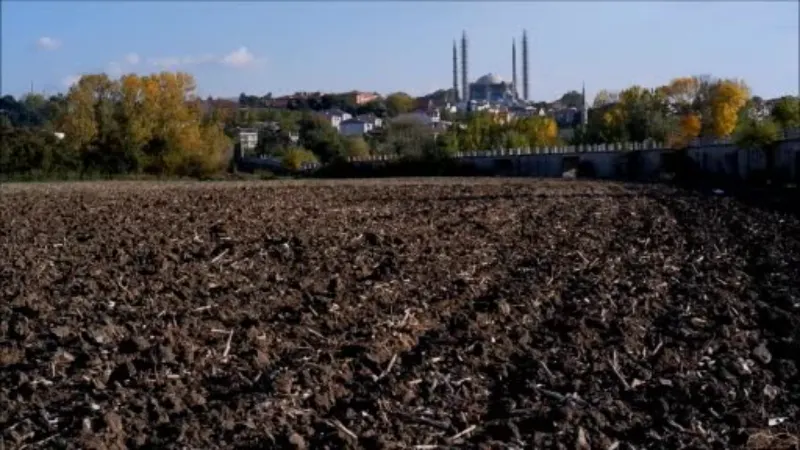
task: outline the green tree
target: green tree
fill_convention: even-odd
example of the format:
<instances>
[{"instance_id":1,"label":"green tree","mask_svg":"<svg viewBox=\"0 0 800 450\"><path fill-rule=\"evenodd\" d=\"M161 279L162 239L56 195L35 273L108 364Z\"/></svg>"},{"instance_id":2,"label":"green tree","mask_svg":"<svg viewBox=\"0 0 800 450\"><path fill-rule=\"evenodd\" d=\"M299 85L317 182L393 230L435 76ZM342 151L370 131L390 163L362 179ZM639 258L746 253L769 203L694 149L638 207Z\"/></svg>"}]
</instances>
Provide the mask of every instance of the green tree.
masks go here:
<instances>
[{"instance_id":1,"label":"green tree","mask_svg":"<svg viewBox=\"0 0 800 450\"><path fill-rule=\"evenodd\" d=\"M299 170L306 164L318 163L318 159L314 153L305 149L297 147L293 147L286 150L283 155L282 160L282 165L289 170Z\"/></svg>"},{"instance_id":2,"label":"green tree","mask_svg":"<svg viewBox=\"0 0 800 450\"><path fill-rule=\"evenodd\" d=\"M749 120L738 130L735 137L735 141L738 147L745 149L762 150L770 147L779 139L779 127L773 120Z\"/></svg>"},{"instance_id":3,"label":"green tree","mask_svg":"<svg viewBox=\"0 0 800 450\"><path fill-rule=\"evenodd\" d=\"M763 152L766 162L766 170L770 177L774 176L775 172L776 147L780 132L779 127L773 120L753 120L751 119L738 129L735 138L737 146L744 149L759 150Z\"/></svg>"},{"instance_id":4,"label":"green tree","mask_svg":"<svg viewBox=\"0 0 800 450\"><path fill-rule=\"evenodd\" d=\"M602 89L596 95L592 105L593 108L600 108L616 103L619 99L619 94L617 93Z\"/></svg>"},{"instance_id":5,"label":"green tree","mask_svg":"<svg viewBox=\"0 0 800 450\"><path fill-rule=\"evenodd\" d=\"M282 153L287 148L291 146L291 143L288 137L288 134L280 130L262 129L259 133L259 139L254 153L261 156L272 155L277 155Z\"/></svg>"},{"instance_id":6,"label":"green tree","mask_svg":"<svg viewBox=\"0 0 800 450\"><path fill-rule=\"evenodd\" d=\"M503 138L504 142L504 148L525 148L529 146L529 142L525 135L515 130L511 129L504 130Z\"/></svg>"},{"instance_id":7,"label":"green tree","mask_svg":"<svg viewBox=\"0 0 800 450\"><path fill-rule=\"evenodd\" d=\"M574 90L572 90L562 95L558 102L566 107L579 108L583 105L583 97L581 93Z\"/></svg>"},{"instance_id":8,"label":"green tree","mask_svg":"<svg viewBox=\"0 0 800 450\"><path fill-rule=\"evenodd\" d=\"M344 139L344 143L345 151L344 156L349 157L364 157L370 155L370 148L367 142L360 135L355 137L351 137Z\"/></svg>"},{"instance_id":9,"label":"green tree","mask_svg":"<svg viewBox=\"0 0 800 450\"><path fill-rule=\"evenodd\" d=\"M436 141L435 136L431 128L412 121L406 122L402 122L395 121L388 126L385 131L386 134L384 142L379 146L379 152L385 154L391 154L406 157L421 157L425 148L427 148L432 145L436 147Z\"/></svg>"},{"instance_id":10,"label":"green tree","mask_svg":"<svg viewBox=\"0 0 800 450\"><path fill-rule=\"evenodd\" d=\"M388 117L388 111L386 101L382 99L377 99L357 107L356 112L358 115L369 114L373 114L377 117L382 118Z\"/></svg>"},{"instance_id":11,"label":"green tree","mask_svg":"<svg viewBox=\"0 0 800 450\"><path fill-rule=\"evenodd\" d=\"M326 163L340 157L344 154L344 146L341 137L335 128L328 122L326 118L314 113L306 113L299 122L299 139L302 147L309 150L314 153L321 162Z\"/></svg>"},{"instance_id":12,"label":"green tree","mask_svg":"<svg viewBox=\"0 0 800 450\"><path fill-rule=\"evenodd\" d=\"M441 153L449 155L453 155L462 150L459 146L459 138L456 129L452 128L445 132L440 134L436 137L436 143Z\"/></svg>"},{"instance_id":13,"label":"green tree","mask_svg":"<svg viewBox=\"0 0 800 450\"><path fill-rule=\"evenodd\" d=\"M791 96L785 96L780 98L771 111L771 116L776 123L778 125L784 129L800 127L800 98Z\"/></svg>"},{"instance_id":14,"label":"green tree","mask_svg":"<svg viewBox=\"0 0 800 450\"><path fill-rule=\"evenodd\" d=\"M400 92L399 92L388 95L386 101L387 112L389 116L394 117L400 114L406 113L410 111L414 108L414 99L406 93Z\"/></svg>"}]
</instances>

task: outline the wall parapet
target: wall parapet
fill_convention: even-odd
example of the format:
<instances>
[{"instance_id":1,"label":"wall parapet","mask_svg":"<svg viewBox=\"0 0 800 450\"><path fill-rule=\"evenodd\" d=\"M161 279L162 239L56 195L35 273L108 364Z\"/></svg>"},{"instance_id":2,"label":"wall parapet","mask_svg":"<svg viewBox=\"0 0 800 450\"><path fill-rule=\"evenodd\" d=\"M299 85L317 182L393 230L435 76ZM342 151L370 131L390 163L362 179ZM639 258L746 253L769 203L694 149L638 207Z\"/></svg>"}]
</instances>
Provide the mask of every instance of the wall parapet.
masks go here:
<instances>
[{"instance_id":1,"label":"wall parapet","mask_svg":"<svg viewBox=\"0 0 800 450\"><path fill-rule=\"evenodd\" d=\"M660 151L669 149L664 142L659 142L652 140L641 142L626 142L595 144L584 144L564 146L548 146L529 148L496 149L479 151L457 152L452 156L457 159L492 158L507 156L556 155L592 153L641 151ZM701 138L693 140L688 146L692 148L734 145L734 140L730 137L724 138ZM372 155L363 157L349 157L348 162L371 162L396 160L400 157L396 155ZM785 140L800 139L800 128L782 130L779 140Z\"/></svg>"}]
</instances>

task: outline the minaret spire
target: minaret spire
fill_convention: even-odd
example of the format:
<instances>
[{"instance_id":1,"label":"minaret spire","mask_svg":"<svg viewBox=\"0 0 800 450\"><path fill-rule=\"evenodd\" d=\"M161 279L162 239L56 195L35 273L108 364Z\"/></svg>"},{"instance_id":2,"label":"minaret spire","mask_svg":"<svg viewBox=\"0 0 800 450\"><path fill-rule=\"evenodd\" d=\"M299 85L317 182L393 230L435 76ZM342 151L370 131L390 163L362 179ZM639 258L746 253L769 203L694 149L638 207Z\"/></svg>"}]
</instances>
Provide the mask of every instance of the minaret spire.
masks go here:
<instances>
[{"instance_id":1,"label":"minaret spire","mask_svg":"<svg viewBox=\"0 0 800 450\"><path fill-rule=\"evenodd\" d=\"M581 125L585 128L588 124L588 111L586 99L585 84L585 80L582 84L582 92L581 96L582 100L581 107Z\"/></svg>"},{"instance_id":2,"label":"minaret spire","mask_svg":"<svg viewBox=\"0 0 800 450\"><path fill-rule=\"evenodd\" d=\"M522 43L522 57L523 97L527 102L529 99L529 78L528 69L529 71L528 62L528 47L527 34L526 30L523 30Z\"/></svg>"},{"instance_id":3,"label":"minaret spire","mask_svg":"<svg viewBox=\"0 0 800 450\"><path fill-rule=\"evenodd\" d=\"M452 56L452 60L453 90L453 97L454 103L458 103L460 98L459 94L458 75L457 52L457 45L455 40L453 40Z\"/></svg>"},{"instance_id":4,"label":"minaret spire","mask_svg":"<svg viewBox=\"0 0 800 450\"><path fill-rule=\"evenodd\" d=\"M462 63L462 90L463 88L462 97L463 101L469 102L470 98L469 92L468 71L467 73L468 65L468 52L466 32L464 30L462 33L461 49L462 57L461 65Z\"/></svg>"},{"instance_id":5,"label":"minaret spire","mask_svg":"<svg viewBox=\"0 0 800 450\"><path fill-rule=\"evenodd\" d=\"M515 101L518 97L517 79L516 56L516 43L515 39L512 39L512 81L514 97Z\"/></svg>"}]
</instances>

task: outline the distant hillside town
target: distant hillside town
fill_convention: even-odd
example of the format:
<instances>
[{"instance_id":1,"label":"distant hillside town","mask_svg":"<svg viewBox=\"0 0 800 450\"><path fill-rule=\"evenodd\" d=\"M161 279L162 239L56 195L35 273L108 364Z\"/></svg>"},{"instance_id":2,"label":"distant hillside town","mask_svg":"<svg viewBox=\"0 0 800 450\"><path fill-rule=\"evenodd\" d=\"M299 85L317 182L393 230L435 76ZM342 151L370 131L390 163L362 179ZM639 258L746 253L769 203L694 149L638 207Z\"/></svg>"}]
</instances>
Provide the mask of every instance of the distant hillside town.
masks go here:
<instances>
[{"instance_id":1,"label":"distant hillside town","mask_svg":"<svg viewBox=\"0 0 800 450\"><path fill-rule=\"evenodd\" d=\"M239 156L268 160L292 170L320 163L370 157L439 160L468 152L547 148L555 146L599 146L629 142L662 144L671 149L684 149L700 139L729 139L749 148L769 148L785 130L800 127L800 98L790 95L768 100L753 95L744 80L706 76L679 77L662 86L648 87L634 85L617 92L600 90L590 104L584 84L552 101L533 101L534 84L529 77L528 32L522 31L521 40L511 39L510 81L493 72L471 79L469 45L466 32L452 44L452 66L442 68L443 79L452 70L450 86L418 97L399 91L386 95L363 90L334 93L302 92L279 96L241 93L238 98L199 98L194 78L185 72L163 72L145 75L131 73L115 78L103 73L83 75L66 93L47 97L33 92L18 98L0 97L0 174L24 177L46 177L55 174L110 174L133 173L204 176L221 171Z\"/></svg>"}]
</instances>

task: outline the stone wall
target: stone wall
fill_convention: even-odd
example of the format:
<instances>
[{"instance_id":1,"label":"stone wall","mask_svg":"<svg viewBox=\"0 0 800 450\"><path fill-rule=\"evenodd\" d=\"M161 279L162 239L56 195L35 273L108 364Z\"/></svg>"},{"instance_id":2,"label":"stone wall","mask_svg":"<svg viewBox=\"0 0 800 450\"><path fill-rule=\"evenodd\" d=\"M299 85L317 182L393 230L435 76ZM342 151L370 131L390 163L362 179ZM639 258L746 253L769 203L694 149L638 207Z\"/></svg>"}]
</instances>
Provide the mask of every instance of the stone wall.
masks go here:
<instances>
[{"instance_id":1,"label":"stone wall","mask_svg":"<svg viewBox=\"0 0 800 450\"><path fill-rule=\"evenodd\" d=\"M599 178L621 178L652 179L658 177L664 169L664 154L675 151L653 141L642 143L629 143L513 149L456 153L456 159L475 166L480 170L501 175L532 176L540 177L587 176ZM737 148L731 139L710 140L704 139L694 141L688 150L688 156L705 172L746 178L756 171L766 169L766 159L763 151L755 150L745 150ZM794 180L800 179L800 130L787 130L781 138L776 153L775 168ZM351 158L350 161L359 165L385 164L393 160L392 156L382 155L359 158Z\"/></svg>"},{"instance_id":2,"label":"stone wall","mask_svg":"<svg viewBox=\"0 0 800 450\"><path fill-rule=\"evenodd\" d=\"M765 152L758 150L745 150L736 148L732 143L727 145L701 147L689 149L689 155L698 165L704 171L711 173L735 176L746 178L754 172L765 170L767 162ZM775 153L775 169L792 179L800 179L800 137L784 140L779 144Z\"/></svg>"}]
</instances>

